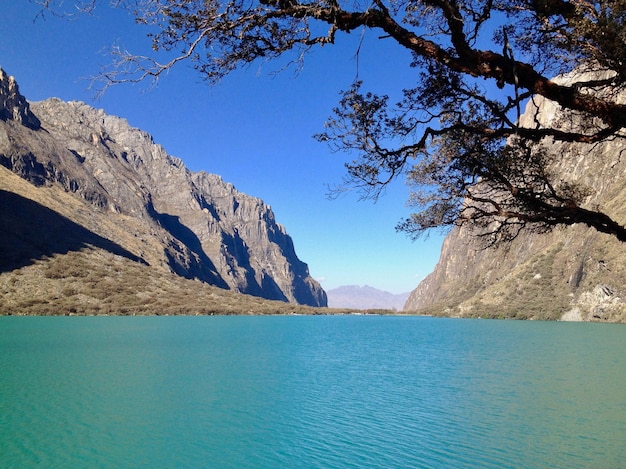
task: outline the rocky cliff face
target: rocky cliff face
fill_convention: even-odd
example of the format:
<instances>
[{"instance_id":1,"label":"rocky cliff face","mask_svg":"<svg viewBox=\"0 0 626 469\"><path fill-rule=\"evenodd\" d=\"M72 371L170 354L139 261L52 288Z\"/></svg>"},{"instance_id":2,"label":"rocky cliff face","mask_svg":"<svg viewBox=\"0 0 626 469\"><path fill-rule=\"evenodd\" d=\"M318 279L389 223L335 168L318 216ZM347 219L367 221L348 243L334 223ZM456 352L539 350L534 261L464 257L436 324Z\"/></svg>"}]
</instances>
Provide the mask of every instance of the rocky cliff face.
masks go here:
<instances>
[{"instance_id":1,"label":"rocky cliff face","mask_svg":"<svg viewBox=\"0 0 626 469\"><path fill-rule=\"evenodd\" d=\"M0 67L0 120L5 121L12 120L32 129L38 129L40 125L39 121L30 110L29 105L25 98L20 94L18 85L13 76L7 75Z\"/></svg>"},{"instance_id":2,"label":"rocky cliff face","mask_svg":"<svg viewBox=\"0 0 626 469\"><path fill-rule=\"evenodd\" d=\"M216 175L190 172L180 160L171 156L146 133L132 127L123 119L111 116L79 102L63 102L55 98L30 104L20 94L15 80L0 70L0 164L37 186L59 186L87 203L98 216L80 218L88 229L122 246L142 262L166 268L183 277L197 279L210 284L265 298L317 306L326 306L326 295L318 283L309 276L307 265L298 259L291 239L275 218L271 209L259 199L245 195ZM107 223L88 221L101 219L102 213L107 216Z\"/></svg>"},{"instance_id":3,"label":"rocky cliff face","mask_svg":"<svg viewBox=\"0 0 626 469\"><path fill-rule=\"evenodd\" d=\"M547 234L524 232L509 244L488 248L481 246L473 231L469 227L454 228L444 241L440 259L435 269L411 294L405 306L405 310L419 310L423 312L453 316L612 321L626 321L626 246L612 237L583 226L560 227ZM562 180L583 185L591 190L584 204L589 208L599 208L621 223L626 222L626 138L617 138L600 144L558 143L546 140L541 144L554 156L555 168ZM542 122L558 122L563 126L582 126L584 122L561 111L555 103L541 99L535 99L535 104L530 103L520 123L530 125L535 118ZM561 80L575 80L577 76L568 76Z\"/></svg>"}]
</instances>

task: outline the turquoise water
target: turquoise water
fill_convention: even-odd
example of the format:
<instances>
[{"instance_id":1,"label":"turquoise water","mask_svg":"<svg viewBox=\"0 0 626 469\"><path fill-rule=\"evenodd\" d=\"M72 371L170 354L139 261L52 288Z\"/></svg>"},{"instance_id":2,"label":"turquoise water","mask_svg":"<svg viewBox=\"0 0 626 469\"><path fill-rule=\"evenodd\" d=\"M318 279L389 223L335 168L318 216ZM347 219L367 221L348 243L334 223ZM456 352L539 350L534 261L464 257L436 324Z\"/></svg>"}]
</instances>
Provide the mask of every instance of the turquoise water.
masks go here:
<instances>
[{"instance_id":1,"label":"turquoise water","mask_svg":"<svg viewBox=\"0 0 626 469\"><path fill-rule=\"evenodd\" d=\"M621 468L626 462L626 326L618 325L444 319L401 317L338 316L328 317L0 317L0 468L462 468Z\"/></svg>"}]
</instances>

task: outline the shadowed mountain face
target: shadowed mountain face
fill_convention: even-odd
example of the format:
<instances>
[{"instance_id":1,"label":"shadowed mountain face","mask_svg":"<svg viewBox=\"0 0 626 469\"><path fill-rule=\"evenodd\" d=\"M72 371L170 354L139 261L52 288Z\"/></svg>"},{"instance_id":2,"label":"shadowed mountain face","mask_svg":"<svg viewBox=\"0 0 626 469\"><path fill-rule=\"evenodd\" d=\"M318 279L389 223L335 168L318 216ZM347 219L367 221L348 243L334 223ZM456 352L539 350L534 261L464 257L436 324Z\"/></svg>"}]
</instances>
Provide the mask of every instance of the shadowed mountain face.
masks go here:
<instances>
[{"instance_id":1,"label":"shadowed mountain face","mask_svg":"<svg viewBox=\"0 0 626 469\"><path fill-rule=\"evenodd\" d=\"M9 187L3 187L2 206L16 205L2 213L2 269L10 269L29 264L34 259L91 245L154 266L163 266L183 277L257 296L314 306L326 306L326 295L319 284L310 277L307 265L298 259L291 239L282 226L276 222L272 210L259 199L245 195L216 175L190 172L179 159L172 157L146 133L129 126L125 120L108 115L79 102L66 103L54 98L38 103L28 103L19 93L17 83L0 69L0 164L33 185L42 188L61 188L72 197L59 213L16 196Z\"/></svg>"},{"instance_id":2,"label":"shadowed mountain face","mask_svg":"<svg viewBox=\"0 0 626 469\"><path fill-rule=\"evenodd\" d=\"M102 249L111 253L145 264L144 260L133 254L115 242L102 237L52 210L24 197L4 190L0 190L0 252L0 272L7 272L30 264L37 259L84 249L89 246Z\"/></svg>"}]
</instances>

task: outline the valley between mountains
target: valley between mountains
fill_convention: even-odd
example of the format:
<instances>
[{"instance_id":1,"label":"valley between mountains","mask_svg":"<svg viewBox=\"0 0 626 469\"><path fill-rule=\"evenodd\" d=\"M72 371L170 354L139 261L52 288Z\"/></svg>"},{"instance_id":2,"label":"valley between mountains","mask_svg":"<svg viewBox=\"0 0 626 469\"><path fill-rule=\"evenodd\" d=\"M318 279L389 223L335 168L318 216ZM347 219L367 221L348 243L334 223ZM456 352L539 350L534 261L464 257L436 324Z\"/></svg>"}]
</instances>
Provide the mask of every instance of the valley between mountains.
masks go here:
<instances>
[{"instance_id":1,"label":"valley between mountains","mask_svg":"<svg viewBox=\"0 0 626 469\"><path fill-rule=\"evenodd\" d=\"M76 101L66 103L56 98L30 103L19 92L17 81L0 69L0 308L2 315L125 314L327 314L352 312L422 314L439 316L626 322L626 249L619 241L581 225L555 229L549 233L521 232L512 242L485 248L469 227L454 228L444 242L438 266L406 299L364 287L343 287L333 292L333 299L346 307L328 308L328 295L310 275L307 264L298 258L294 242L263 200L241 193L217 175L188 170L181 160L171 156L146 133L129 125L127 121ZM554 156L554 169L566 180L589 187L588 205L600 207L617 220L626 220L626 144L622 138L593 145L542 143ZM557 105L539 98L527 110L525 118L547 122L564 119Z\"/></svg>"}]
</instances>

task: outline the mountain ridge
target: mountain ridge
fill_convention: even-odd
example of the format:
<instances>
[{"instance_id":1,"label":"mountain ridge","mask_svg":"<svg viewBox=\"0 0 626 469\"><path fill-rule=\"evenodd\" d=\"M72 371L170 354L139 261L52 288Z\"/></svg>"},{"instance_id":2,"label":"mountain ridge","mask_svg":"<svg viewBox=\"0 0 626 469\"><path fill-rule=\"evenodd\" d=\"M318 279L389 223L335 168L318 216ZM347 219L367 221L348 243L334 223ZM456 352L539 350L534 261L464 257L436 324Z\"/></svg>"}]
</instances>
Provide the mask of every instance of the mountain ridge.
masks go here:
<instances>
[{"instance_id":1,"label":"mountain ridge","mask_svg":"<svg viewBox=\"0 0 626 469\"><path fill-rule=\"evenodd\" d=\"M326 294L318 283L310 277L307 265L297 257L293 242L268 205L258 198L241 193L219 176L187 169L181 160L170 155L144 131L131 127L125 119L109 115L78 101L64 102L56 98L31 103L21 96L16 81L0 69L0 164L38 188L56 186L87 204L75 203L77 223L102 238L114 241L146 265L164 269L188 279L195 279L223 288L268 299L314 306L327 306ZM9 233L11 221L5 218L2 232Z\"/></svg>"}]
</instances>

